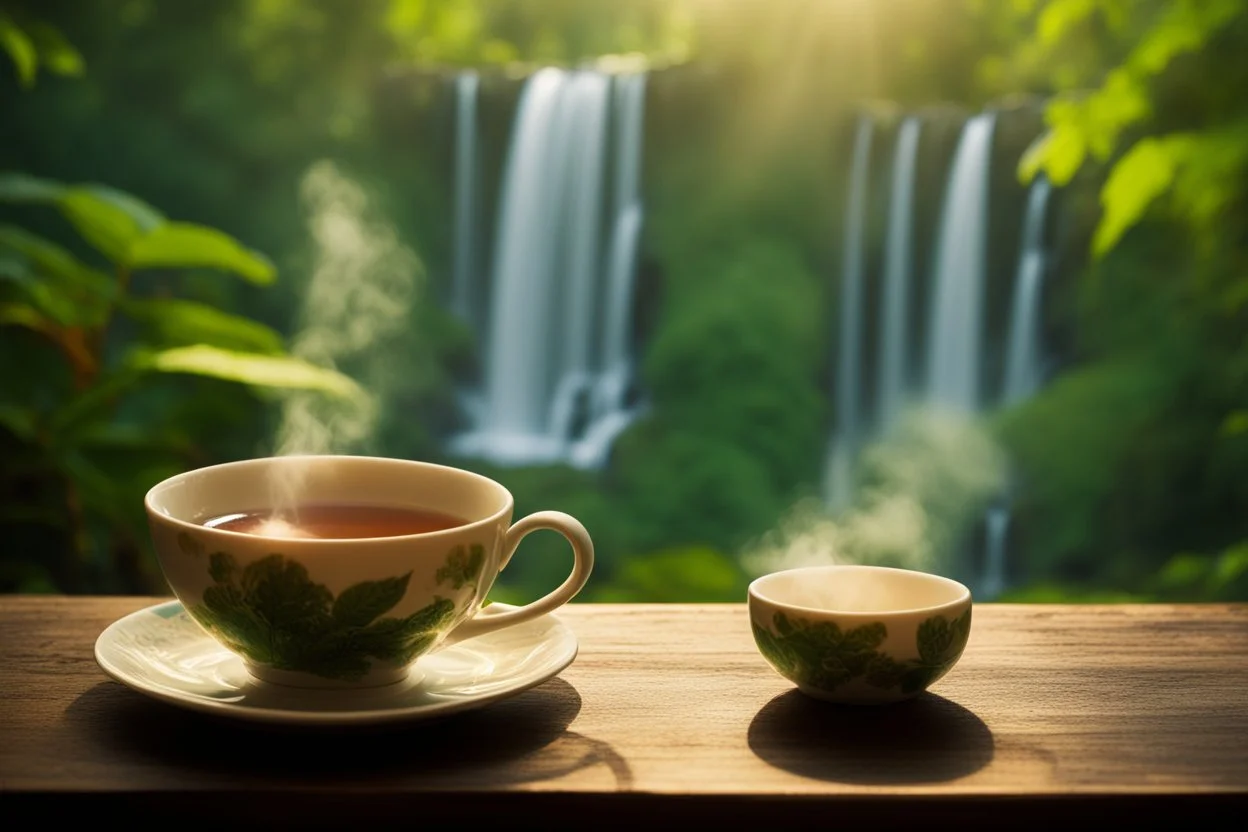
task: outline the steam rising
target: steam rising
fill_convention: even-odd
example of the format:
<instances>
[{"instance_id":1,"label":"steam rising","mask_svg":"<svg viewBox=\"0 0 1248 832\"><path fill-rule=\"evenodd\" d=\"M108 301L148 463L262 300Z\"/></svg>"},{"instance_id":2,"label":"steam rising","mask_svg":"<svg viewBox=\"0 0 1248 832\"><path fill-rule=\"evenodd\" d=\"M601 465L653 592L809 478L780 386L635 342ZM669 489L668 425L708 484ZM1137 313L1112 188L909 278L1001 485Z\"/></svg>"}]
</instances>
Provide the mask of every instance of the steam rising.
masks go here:
<instances>
[{"instance_id":1,"label":"steam rising","mask_svg":"<svg viewBox=\"0 0 1248 832\"><path fill-rule=\"evenodd\" d=\"M422 265L414 253L401 243L394 229L371 207L365 191L326 160L314 164L305 174L299 187L314 251L314 260L292 344L292 354L315 364L336 369L355 378L367 392L351 398L336 398L314 393L296 393L284 400L276 442L278 455L367 452L380 414L406 363L387 348L402 333L423 282ZM275 482L275 506L289 506L297 499L300 477L296 471L287 481Z\"/></svg>"},{"instance_id":2,"label":"steam rising","mask_svg":"<svg viewBox=\"0 0 1248 832\"><path fill-rule=\"evenodd\" d=\"M974 520L978 519L987 502L1001 490L1006 480L1006 461L1004 453L972 417L928 409L909 412L892 435L865 450L862 461L863 479L856 504L836 517L816 500L799 503L779 526L748 549L742 559L745 569L754 575L803 566L850 563L874 564L932 571L947 565Z\"/></svg>"}]
</instances>

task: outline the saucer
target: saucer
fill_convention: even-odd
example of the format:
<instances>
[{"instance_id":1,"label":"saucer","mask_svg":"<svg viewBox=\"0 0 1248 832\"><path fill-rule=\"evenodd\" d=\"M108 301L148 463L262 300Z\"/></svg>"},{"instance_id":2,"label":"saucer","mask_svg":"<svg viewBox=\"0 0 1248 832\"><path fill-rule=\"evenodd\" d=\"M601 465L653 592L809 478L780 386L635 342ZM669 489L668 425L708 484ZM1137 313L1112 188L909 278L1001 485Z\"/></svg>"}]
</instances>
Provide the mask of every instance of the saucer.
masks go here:
<instances>
[{"instance_id":1,"label":"saucer","mask_svg":"<svg viewBox=\"0 0 1248 832\"><path fill-rule=\"evenodd\" d=\"M355 690L322 690L287 687L263 682L248 674L241 658L220 645L191 619L179 601L172 601L148 607L117 620L102 632L95 644L95 658L102 669L115 680L147 696L194 711L253 722L283 725L356 726L427 719L477 708L520 693L556 676L574 660L579 646L572 631L552 614L446 646L419 659L407 678L393 685ZM492 604L479 614L514 608L504 604Z\"/></svg>"}]
</instances>

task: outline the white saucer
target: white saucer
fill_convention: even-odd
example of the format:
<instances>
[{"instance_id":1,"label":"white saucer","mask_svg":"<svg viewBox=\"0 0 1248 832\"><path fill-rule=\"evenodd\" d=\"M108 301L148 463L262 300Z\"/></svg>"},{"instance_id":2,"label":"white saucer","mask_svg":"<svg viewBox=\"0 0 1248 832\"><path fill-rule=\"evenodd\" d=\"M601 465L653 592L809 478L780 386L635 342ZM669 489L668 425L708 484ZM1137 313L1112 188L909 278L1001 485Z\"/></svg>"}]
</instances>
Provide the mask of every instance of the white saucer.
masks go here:
<instances>
[{"instance_id":1,"label":"white saucer","mask_svg":"<svg viewBox=\"0 0 1248 832\"><path fill-rule=\"evenodd\" d=\"M407 679L395 684L360 690L313 690L266 684L248 674L240 657L218 644L189 617L178 601L153 606L123 617L104 630L95 643L95 659L110 677L150 697L192 710L254 722L291 725L356 726L433 718L480 707L517 694L556 676L575 659L578 647L575 636L556 616L548 615L448 646L420 659ZM479 614L512 608L494 603Z\"/></svg>"}]
</instances>

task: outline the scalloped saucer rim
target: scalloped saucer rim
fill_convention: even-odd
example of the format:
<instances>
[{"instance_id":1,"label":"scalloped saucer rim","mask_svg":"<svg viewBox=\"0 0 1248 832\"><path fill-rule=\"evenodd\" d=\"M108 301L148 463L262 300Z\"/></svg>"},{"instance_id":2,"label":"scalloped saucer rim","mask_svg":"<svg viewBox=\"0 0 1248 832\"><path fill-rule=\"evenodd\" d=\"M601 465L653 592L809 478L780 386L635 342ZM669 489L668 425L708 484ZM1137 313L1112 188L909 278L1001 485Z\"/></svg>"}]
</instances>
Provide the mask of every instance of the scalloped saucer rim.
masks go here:
<instances>
[{"instance_id":1,"label":"scalloped saucer rim","mask_svg":"<svg viewBox=\"0 0 1248 832\"><path fill-rule=\"evenodd\" d=\"M189 710L256 723L308 726L360 726L437 718L482 707L519 694L558 675L575 660L579 646L574 633L554 614L448 645L420 659L405 681L377 688L326 690L286 687L264 682L248 674L241 658L218 643L188 616L179 601L171 600L144 607L114 621L97 636L94 653L97 664L112 679L148 697ZM496 603L486 608L511 609L510 605Z\"/></svg>"}]
</instances>

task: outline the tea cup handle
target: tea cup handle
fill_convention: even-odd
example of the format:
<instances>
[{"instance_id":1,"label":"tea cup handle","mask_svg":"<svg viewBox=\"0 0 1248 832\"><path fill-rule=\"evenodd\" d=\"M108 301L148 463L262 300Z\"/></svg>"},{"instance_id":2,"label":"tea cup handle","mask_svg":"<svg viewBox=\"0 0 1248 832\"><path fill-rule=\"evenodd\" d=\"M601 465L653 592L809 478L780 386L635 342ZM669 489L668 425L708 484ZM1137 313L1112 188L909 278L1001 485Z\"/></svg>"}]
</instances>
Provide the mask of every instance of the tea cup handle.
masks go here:
<instances>
[{"instance_id":1,"label":"tea cup handle","mask_svg":"<svg viewBox=\"0 0 1248 832\"><path fill-rule=\"evenodd\" d=\"M561 533L573 547L574 562L572 572L558 588L541 598L526 605L503 612L489 613L488 607L455 628L448 637L448 642L463 640L527 621L553 611L571 600L586 584L594 563L594 547L588 532L580 522L566 513L554 511L541 511L529 515L514 523L505 534L499 571L506 566L523 538L533 531L548 529Z\"/></svg>"}]
</instances>

